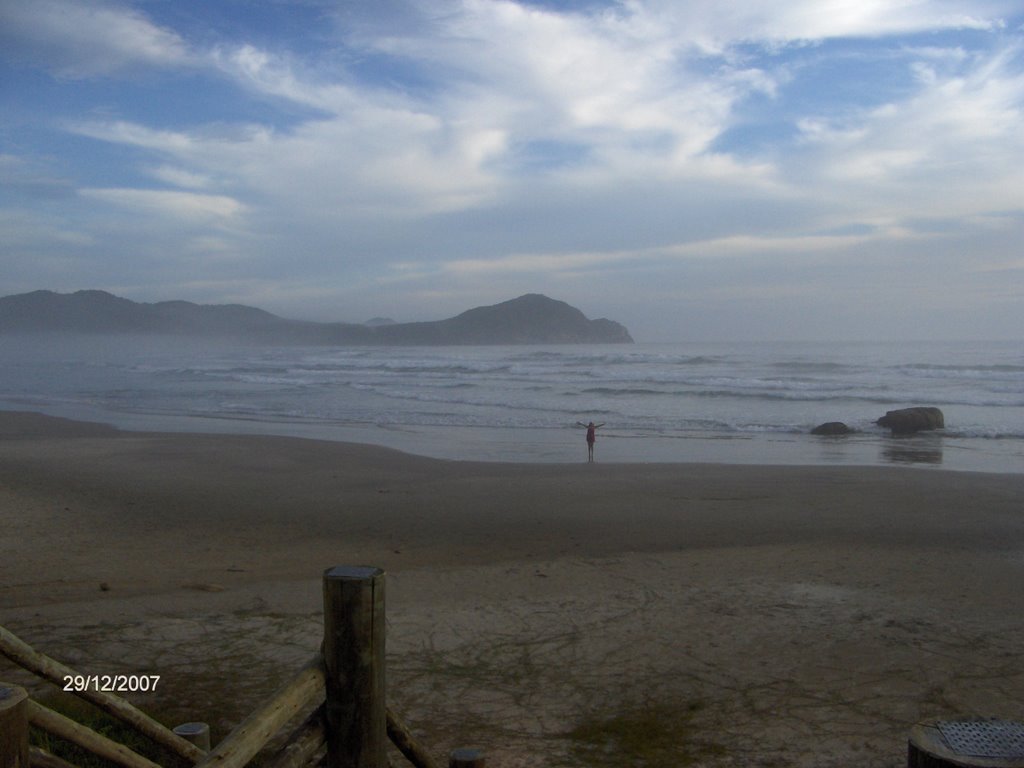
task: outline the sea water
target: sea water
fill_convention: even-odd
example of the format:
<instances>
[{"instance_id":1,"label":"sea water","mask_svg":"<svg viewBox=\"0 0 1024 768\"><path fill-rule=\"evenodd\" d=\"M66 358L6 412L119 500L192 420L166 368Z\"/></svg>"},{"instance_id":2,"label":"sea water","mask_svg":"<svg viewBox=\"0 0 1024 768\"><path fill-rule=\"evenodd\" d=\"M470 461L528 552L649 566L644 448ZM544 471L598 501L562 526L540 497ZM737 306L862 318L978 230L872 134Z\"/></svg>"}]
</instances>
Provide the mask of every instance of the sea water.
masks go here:
<instances>
[{"instance_id":1,"label":"sea water","mask_svg":"<svg viewBox=\"0 0 1024 768\"><path fill-rule=\"evenodd\" d=\"M462 460L568 462L585 460L583 423L598 422L597 461L813 464L900 464L995 472L1024 472L1024 344L1007 342L849 343L708 343L559 346L436 347L254 347L157 338L0 338L0 407L107 422L128 429L276 434L373 443L428 456ZM945 430L897 438L873 423L889 409L934 405L945 413ZM819 437L808 434L815 425L840 420L857 431L845 437Z\"/></svg>"}]
</instances>

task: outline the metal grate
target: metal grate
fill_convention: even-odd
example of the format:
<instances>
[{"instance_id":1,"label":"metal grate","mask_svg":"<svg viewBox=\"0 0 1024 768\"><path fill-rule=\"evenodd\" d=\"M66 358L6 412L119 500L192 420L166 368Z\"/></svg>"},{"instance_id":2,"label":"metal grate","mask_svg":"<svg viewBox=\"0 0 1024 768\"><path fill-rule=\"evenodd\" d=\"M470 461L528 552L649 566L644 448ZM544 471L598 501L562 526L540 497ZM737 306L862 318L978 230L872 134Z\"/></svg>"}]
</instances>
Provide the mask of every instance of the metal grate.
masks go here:
<instances>
[{"instance_id":1,"label":"metal grate","mask_svg":"<svg viewBox=\"0 0 1024 768\"><path fill-rule=\"evenodd\" d=\"M936 724L947 744L957 753L964 756L1002 758L1024 758L1024 724L1001 720L978 720L976 721L941 721Z\"/></svg>"}]
</instances>

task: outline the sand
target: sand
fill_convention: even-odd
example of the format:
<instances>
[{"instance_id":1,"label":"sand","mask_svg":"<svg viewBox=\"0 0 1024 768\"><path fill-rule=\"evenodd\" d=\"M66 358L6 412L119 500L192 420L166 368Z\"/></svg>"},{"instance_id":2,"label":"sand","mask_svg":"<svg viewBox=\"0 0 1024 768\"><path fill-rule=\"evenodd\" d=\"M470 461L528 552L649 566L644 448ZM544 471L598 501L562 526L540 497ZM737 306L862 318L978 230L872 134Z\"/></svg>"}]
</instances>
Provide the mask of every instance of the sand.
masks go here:
<instances>
[{"instance_id":1,"label":"sand","mask_svg":"<svg viewBox=\"0 0 1024 768\"><path fill-rule=\"evenodd\" d=\"M322 573L334 564L377 565L387 570L389 701L440 759L456 746L480 745L493 766L627 765L904 766L907 733L919 719L980 715L1024 720L1024 476L890 467L792 467L667 464L523 465L431 460L376 447L274 437L134 433L33 415L0 413L0 623L42 651L90 674L160 674L157 691L130 698L166 721L204 720L220 737L319 648ZM6 662L0 662L0 678L46 691Z\"/></svg>"}]
</instances>

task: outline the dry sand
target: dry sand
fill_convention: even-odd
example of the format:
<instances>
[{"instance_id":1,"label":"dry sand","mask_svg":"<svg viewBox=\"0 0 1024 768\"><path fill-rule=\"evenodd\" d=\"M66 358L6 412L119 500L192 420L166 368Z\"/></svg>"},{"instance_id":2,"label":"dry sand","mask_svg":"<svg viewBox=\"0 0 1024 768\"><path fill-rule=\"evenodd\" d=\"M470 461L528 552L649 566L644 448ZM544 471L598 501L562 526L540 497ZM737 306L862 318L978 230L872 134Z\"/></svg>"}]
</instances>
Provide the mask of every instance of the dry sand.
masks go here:
<instances>
[{"instance_id":1,"label":"dry sand","mask_svg":"<svg viewBox=\"0 0 1024 768\"><path fill-rule=\"evenodd\" d=\"M931 469L693 465L529 465L436 461L373 447L281 438L132 433L32 415L0 413L0 623L39 649L90 674L160 674L158 691L131 698L166 721L206 720L221 736L317 650L320 637L320 574L334 564L373 564L387 569L389 701L440 758L455 746L482 745L494 766L626 765L905 766L906 733L920 719L973 714L1024 720L1024 475L954 473ZM31 685L31 679L2 661L0 679Z\"/></svg>"}]
</instances>

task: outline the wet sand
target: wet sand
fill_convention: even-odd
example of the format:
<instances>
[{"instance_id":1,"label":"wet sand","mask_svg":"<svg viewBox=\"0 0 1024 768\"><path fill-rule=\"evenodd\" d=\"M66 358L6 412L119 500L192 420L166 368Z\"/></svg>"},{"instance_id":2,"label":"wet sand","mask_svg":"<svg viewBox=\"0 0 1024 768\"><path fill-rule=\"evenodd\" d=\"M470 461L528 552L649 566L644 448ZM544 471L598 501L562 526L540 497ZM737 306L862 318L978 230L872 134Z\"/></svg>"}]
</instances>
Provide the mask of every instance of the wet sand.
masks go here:
<instances>
[{"instance_id":1,"label":"wet sand","mask_svg":"<svg viewBox=\"0 0 1024 768\"><path fill-rule=\"evenodd\" d=\"M905 764L906 734L918 719L971 714L1024 719L1024 476L880 467L787 467L698 464L495 464L424 459L377 447L275 437L133 433L26 414L0 413L0 622L39 649L90 674L161 674L159 690L132 699L167 720L207 720L221 736L317 649L320 637L320 573L334 564L373 564L388 570L388 670L390 702L440 758L456 745L482 745L494 766L668 764L796 766ZM3 661L0 678L24 684L30 680Z\"/></svg>"}]
</instances>

